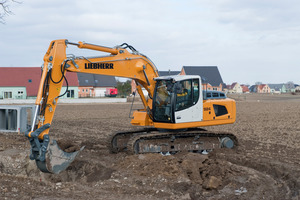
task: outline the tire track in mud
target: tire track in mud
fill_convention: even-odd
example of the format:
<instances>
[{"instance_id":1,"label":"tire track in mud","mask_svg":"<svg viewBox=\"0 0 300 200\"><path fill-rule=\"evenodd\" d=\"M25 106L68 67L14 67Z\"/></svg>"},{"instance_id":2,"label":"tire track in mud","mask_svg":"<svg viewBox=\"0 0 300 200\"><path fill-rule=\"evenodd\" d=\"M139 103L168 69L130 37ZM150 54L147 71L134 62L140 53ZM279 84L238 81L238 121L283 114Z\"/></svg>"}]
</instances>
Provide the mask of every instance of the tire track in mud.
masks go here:
<instances>
[{"instance_id":1,"label":"tire track in mud","mask_svg":"<svg viewBox=\"0 0 300 200\"><path fill-rule=\"evenodd\" d=\"M292 175L288 174L291 172L286 172L287 168L286 168L282 166L278 166L278 163L274 164L268 160L264 159L258 159L254 161L253 159L241 159L237 161L237 159L232 158L227 160L237 165L246 167L250 169L253 169L260 173L260 174L265 176L269 176L277 183L277 187L273 187L274 192L275 191L279 190L279 195L274 195L278 198L285 199L298 199L299 197L299 191L300 185L299 180Z\"/></svg>"},{"instance_id":2,"label":"tire track in mud","mask_svg":"<svg viewBox=\"0 0 300 200\"><path fill-rule=\"evenodd\" d=\"M300 198L300 179L299 158L297 154L298 150L284 147L286 149L283 151L279 149L282 149L282 145L272 144L263 144L253 141L245 140L241 143L248 145L241 145L237 151L235 152L228 150L224 152L217 151L210 155L210 158L213 158L225 160L234 164L240 166L256 171L263 176L268 176L273 179L277 186L273 188L274 194L278 193L277 194L276 198L281 199L295 199L295 200Z\"/></svg>"}]
</instances>

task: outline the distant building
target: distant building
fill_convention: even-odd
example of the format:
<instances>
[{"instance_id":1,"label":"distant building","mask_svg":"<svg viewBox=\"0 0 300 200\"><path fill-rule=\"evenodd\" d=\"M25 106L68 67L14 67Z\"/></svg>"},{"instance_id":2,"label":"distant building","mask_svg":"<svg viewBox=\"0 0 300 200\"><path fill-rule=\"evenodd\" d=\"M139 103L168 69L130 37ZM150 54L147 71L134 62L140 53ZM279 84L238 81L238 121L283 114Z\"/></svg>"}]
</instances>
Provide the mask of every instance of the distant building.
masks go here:
<instances>
[{"instance_id":1,"label":"distant building","mask_svg":"<svg viewBox=\"0 0 300 200\"><path fill-rule=\"evenodd\" d=\"M227 90L228 93L243 93L243 89L239 83L235 82L230 85L227 85L225 91Z\"/></svg>"},{"instance_id":2,"label":"distant building","mask_svg":"<svg viewBox=\"0 0 300 200\"><path fill-rule=\"evenodd\" d=\"M258 85L257 89L257 93L270 93L271 89L270 88L267 84L260 84L262 85Z\"/></svg>"},{"instance_id":3,"label":"distant building","mask_svg":"<svg viewBox=\"0 0 300 200\"><path fill-rule=\"evenodd\" d=\"M201 77L202 81L202 85L203 89L210 90L222 91L223 89L223 83L224 85L222 78L220 74L217 66L183 66L183 67L180 74L183 75L198 75Z\"/></svg>"},{"instance_id":4,"label":"distant building","mask_svg":"<svg viewBox=\"0 0 300 200\"><path fill-rule=\"evenodd\" d=\"M180 71L173 71L167 70L169 71L158 71L159 76L167 76L178 75L182 72Z\"/></svg>"},{"instance_id":5,"label":"distant building","mask_svg":"<svg viewBox=\"0 0 300 200\"><path fill-rule=\"evenodd\" d=\"M286 83L285 85L286 89L286 92L295 92L295 86L291 81L290 83Z\"/></svg>"},{"instance_id":6,"label":"distant building","mask_svg":"<svg viewBox=\"0 0 300 200\"><path fill-rule=\"evenodd\" d=\"M93 74L85 73L77 73L79 85L79 89L78 93L79 97L105 97L105 93L107 89L112 89L116 87L117 85L116 80L114 76L110 76Z\"/></svg>"},{"instance_id":7,"label":"distant building","mask_svg":"<svg viewBox=\"0 0 300 200\"><path fill-rule=\"evenodd\" d=\"M295 83L294 85L291 81L290 83L273 84L268 84L271 90L271 93L286 93L295 92L296 90Z\"/></svg>"},{"instance_id":8,"label":"distant building","mask_svg":"<svg viewBox=\"0 0 300 200\"><path fill-rule=\"evenodd\" d=\"M0 99L20 99L33 98L37 96L42 71L40 67L0 67ZM76 73L68 73L67 71L66 76L69 85L66 95L60 98L78 98L78 82ZM60 94L63 94L66 90L66 82L64 81L62 89Z\"/></svg>"},{"instance_id":9,"label":"distant building","mask_svg":"<svg viewBox=\"0 0 300 200\"><path fill-rule=\"evenodd\" d=\"M249 92L252 93L257 93L257 87L259 86L255 85L253 85L249 87Z\"/></svg>"},{"instance_id":10,"label":"distant building","mask_svg":"<svg viewBox=\"0 0 300 200\"><path fill-rule=\"evenodd\" d=\"M245 93L249 93L250 92L248 86L246 85L241 85L242 89L242 92Z\"/></svg>"},{"instance_id":11,"label":"distant building","mask_svg":"<svg viewBox=\"0 0 300 200\"><path fill-rule=\"evenodd\" d=\"M286 93L286 89L285 84L268 84L268 85L270 88L270 93L275 93L279 94L282 93Z\"/></svg>"},{"instance_id":12,"label":"distant building","mask_svg":"<svg viewBox=\"0 0 300 200\"><path fill-rule=\"evenodd\" d=\"M81 97L94 97L95 95L94 90L95 82L93 74L83 73L79 73L77 74L78 78L79 85L78 92L78 96Z\"/></svg>"}]
</instances>

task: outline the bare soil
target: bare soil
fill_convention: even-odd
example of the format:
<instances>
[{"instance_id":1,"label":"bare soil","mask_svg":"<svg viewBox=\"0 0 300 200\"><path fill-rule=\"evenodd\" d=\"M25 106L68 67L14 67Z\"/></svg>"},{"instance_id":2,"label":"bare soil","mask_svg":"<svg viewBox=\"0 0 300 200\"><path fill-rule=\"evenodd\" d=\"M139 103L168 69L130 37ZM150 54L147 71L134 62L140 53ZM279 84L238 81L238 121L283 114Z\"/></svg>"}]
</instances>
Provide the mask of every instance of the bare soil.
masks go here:
<instances>
[{"instance_id":1,"label":"bare soil","mask_svg":"<svg viewBox=\"0 0 300 200\"><path fill-rule=\"evenodd\" d=\"M67 170L58 175L46 174L42 173L37 170L34 162L29 160L29 143L24 136L11 133L0 133L0 199L34 199L38 200L67 199L135 199L261 199L300 199L300 96L288 95L249 95L230 96L237 100L237 119L236 124L211 127L207 127L208 130L217 131L221 130L234 133L239 141L239 146L234 149L222 149L206 155L191 153L180 153L168 156L157 154L129 155L125 153L112 154L108 152L107 143L110 134L114 132L136 129L130 125L129 112L131 104L126 103L108 104L62 105L58 106L50 132L50 137L73 143L79 146L86 146L85 148Z\"/></svg>"}]
</instances>

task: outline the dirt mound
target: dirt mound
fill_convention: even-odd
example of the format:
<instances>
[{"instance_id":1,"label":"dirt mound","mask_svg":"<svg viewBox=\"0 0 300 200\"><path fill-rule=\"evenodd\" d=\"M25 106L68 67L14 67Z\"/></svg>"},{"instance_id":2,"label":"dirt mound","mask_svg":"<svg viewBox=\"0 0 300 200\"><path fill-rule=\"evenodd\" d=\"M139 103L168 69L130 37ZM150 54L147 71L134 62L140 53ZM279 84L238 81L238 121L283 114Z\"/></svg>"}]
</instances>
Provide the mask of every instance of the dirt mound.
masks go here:
<instances>
[{"instance_id":1,"label":"dirt mound","mask_svg":"<svg viewBox=\"0 0 300 200\"><path fill-rule=\"evenodd\" d=\"M163 177L167 179L176 179L173 181L182 182L189 182L193 184L198 184L203 185L204 188L215 189L222 186L222 180L226 179L228 174L232 175L235 173L232 165L228 162L217 160L209 159L207 155L204 155L192 153L179 153L175 155L164 156L160 154L145 154L129 156L117 165L117 170L126 172L129 174L134 174L138 176L142 176L147 178L154 177ZM220 184L214 185L210 187L209 182L213 180L213 179Z\"/></svg>"},{"instance_id":2,"label":"dirt mound","mask_svg":"<svg viewBox=\"0 0 300 200\"><path fill-rule=\"evenodd\" d=\"M143 185L150 185L152 186L159 185L167 192L178 195L190 194L189 196L197 199L203 197L217 199L225 196L233 199L241 195L249 197L259 197L277 194L278 197L283 194L278 185L277 181L271 177L259 171L245 166L234 164L228 161L215 158L210 158L205 155L191 153L183 154L184 153L168 156L164 156L160 154L150 154L129 156L116 166L117 170L121 173L130 176L140 177L141 183ZM163 182L172 184L165 185L161 185ZM259 189L256 188L260 185Z\"/></svg>"},{"instance_id":3,"label":"dirt mound","mask_svg":"<svg viewBox=\"0 0 300 200\"><path fill-rule=\"evenodd\" d=\"M58 141L57 139L57 144L60 148L62 150L69 153L75 152L80 150L80 146L77 144L76 144L72 141L65 139L59 139Z\"/></svg>"}]
</instances>

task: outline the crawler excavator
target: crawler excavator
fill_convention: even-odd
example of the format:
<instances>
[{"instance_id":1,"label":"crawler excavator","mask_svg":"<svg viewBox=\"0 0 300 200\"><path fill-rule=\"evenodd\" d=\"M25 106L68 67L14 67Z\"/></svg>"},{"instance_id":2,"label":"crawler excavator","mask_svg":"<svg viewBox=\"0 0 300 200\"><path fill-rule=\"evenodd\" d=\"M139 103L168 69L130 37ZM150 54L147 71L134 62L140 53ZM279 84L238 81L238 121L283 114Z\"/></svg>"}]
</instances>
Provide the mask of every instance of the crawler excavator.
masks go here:
<instances>
[{"instance_id":1,"label":"crawler excavator","mask_svg":"<svg viewBox=\"0 0 300 200\"><path fill-rule=\"evenodd\" d=\"M228 98L218 99L204 99L200 76L192 75L180 75L159 77L157 69L151 60L126 43L112 48L81 42L75 43L64 39L52 41L45 55L41 78L31 130L25 133L31 145L30 159L35 160L37 166L42 172L51 173L58 173L66 169L84 147L77 151L71 152L65 152L58 146L56 140L50 140L49 131L60 94L66 71L75 72L107 75L130 78L135 81L144 109L133 111L130 124L143 127L139 130L115 133L110 139L110 151L117 152L125 150L132 154L155 153L170 153L174 154L181 151L196 152L210 151L217 148L232 148L237 145L237 139L233 134L222 132L209 132L199 127L201 127L234 123L236 118L236 105L234 100ZM105 56L90 57L67 55L65 50L69 44L82 49L87 49L109 53ZM144 96L142 88L147 89L148 97Z\"/></svg>"}]
</instances>

